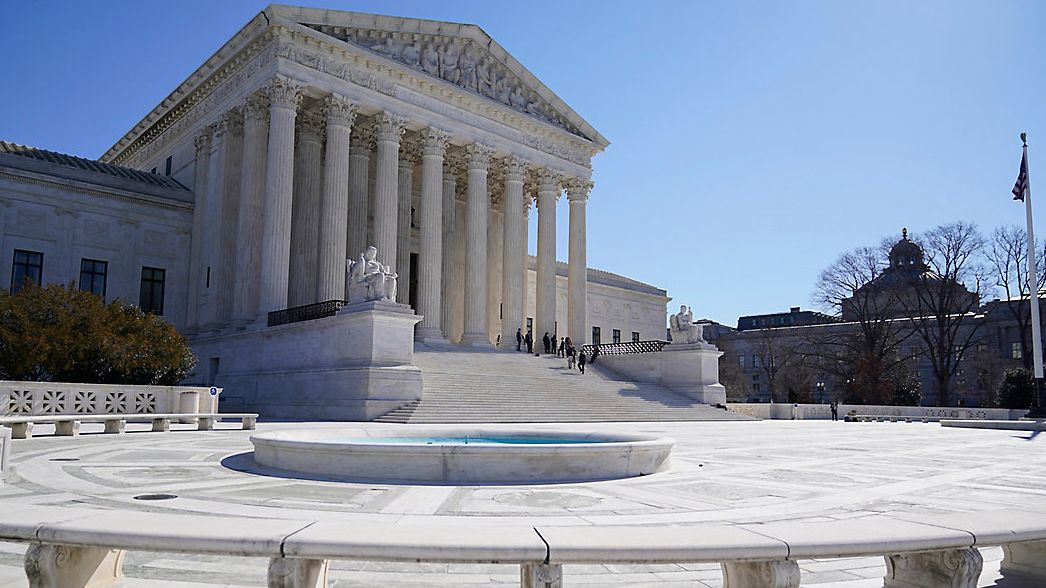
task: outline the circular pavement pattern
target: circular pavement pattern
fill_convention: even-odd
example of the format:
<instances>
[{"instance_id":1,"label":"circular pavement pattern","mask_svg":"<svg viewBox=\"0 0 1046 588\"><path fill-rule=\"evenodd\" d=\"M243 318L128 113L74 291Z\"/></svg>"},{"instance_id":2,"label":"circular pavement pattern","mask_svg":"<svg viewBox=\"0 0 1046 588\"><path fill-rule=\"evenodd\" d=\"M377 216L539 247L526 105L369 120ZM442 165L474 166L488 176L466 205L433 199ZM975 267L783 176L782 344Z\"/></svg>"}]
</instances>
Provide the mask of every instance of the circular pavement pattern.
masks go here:
<instances>
[{"instance_id":1,"label":"circular pavement pattern","mask_svg":"<svg viewBox=\"0 0 1046 588\"><path fill-rule=\"evenodd\" d=\"M320 517L342 520L409 521L413 519L452 518L456 524L477 526L520 522L533 525L676 524L710 521L738 522L849 519L894 512L973 512L1013 507L1046 512L1046 437L1024 432L943 428L933 423L851 423L815 421L584 424L584 428L604 432L648 433L676 438L670 470L639 478L592 483L486 486L415 486L333 481L319 476L302 477L256 465L251 457L250 431L224 429L202 433L177 424L170 433L152 433L132 424L123 436L100 434L101 426L85 425L79 438L41 436L12 443L12 469L7 486L0 486L0 500L10 503L291 518ZM125 563L128 587L265 586L266 562L257 559L130 552ZM518 586L518 567L497 565L418 564L332 561L331 585L341 588L363 586ZM721 575L716 564L565 566L565 579L573 586L721 586ZM800 562L804 585L859 587L879 586L885 569L881 557ZM0 542L0 586L27 586L20 562L26 546ZM260 423L259 430L339 429L352 436L390 427L355 423ZM1002 551L989 548L981 585L992 586ZM577 432L578 425L535 425L533 430ZM136 500L140 495L175 495L167 500Z\"/></svg>"}]
</instances>

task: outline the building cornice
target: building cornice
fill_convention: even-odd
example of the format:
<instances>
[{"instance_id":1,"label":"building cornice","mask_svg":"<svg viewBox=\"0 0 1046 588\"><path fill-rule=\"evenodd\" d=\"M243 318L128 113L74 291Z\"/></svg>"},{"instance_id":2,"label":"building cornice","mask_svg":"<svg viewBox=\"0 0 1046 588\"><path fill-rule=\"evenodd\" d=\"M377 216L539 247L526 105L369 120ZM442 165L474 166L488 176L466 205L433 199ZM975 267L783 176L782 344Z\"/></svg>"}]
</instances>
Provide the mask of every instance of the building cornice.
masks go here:
<instances>
[{"instance_id":1,"label":"building cornice","mask_svg":"<svg viewBox=\"0 0 1046 588\"><path fill-rule=\"evenodd\" d=\"M15 181L27 184L38 185L48 188L73 192L124 202L143 204L176 211L191 211L193 207L192 202L179 202L135 193L113 188L100 189L84 182L63 178L59 180L51 178L45 175L27 171L0 167L0 179Z\"/></svg>"}]
</instances>

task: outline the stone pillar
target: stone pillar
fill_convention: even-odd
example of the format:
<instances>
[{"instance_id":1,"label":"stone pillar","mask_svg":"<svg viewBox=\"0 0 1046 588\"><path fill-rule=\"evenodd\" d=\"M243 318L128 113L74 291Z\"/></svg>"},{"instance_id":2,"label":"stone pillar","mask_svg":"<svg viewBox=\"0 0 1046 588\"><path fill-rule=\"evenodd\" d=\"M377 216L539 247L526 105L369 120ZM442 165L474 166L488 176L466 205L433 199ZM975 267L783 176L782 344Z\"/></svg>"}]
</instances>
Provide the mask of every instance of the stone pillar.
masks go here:
<instances>
[{"instance_id":1,"label":"stone pillar","mask_svg":"<svg viewBox=\"0 0 1046 588\"><path fill-rule=\"evenodd\" d=\"M415 335L417 340L443 340L441 326L442 313L443 239L444 226L443 213L445 200L443 192L445 185L443 169L444 155L449 137L447 132L430 127L422 131L422 178L420 210L420 237L417 312L423 316ZM454 195L451 187L451 200Z\"/></svg>"},{"instance_id":2,"label":"stone pillar","mask_svg":"<svg viewBox=\"0 0 1046 588\"><path fill-rule=\"evenodd\" d=\"M358 259L369 244L367 237L370 211L369 206L369 188L370 154L374 147L375 139L372 124L357 124L353 127L350 140L349 159L348 216L345 259Z\"/></svg>"},{"instance_id":3,"label":"stone pillar","mask_svg":"<svg viewBox=\"0 0 1046 588\"><path fill-rule=\"evenodd\" d=\"M487 186L487 174L489 162L493 151L490 147L477 143L472 143L467 147L468 169L468 186L466 222L465 266L464 317L464 331L461 342L468 345L489 346L490 342L487 331L487 302L486 289L487 269L486 246L489 211L489 198Z\"/></svg>"},{"instance_id":4,"label":"stone pillar","mask_svg":"<svg viewBox=\"0 0 1046 588\"><path fill-rule=\"evenodd\" d=\"M318 259L320 211L322 196L322 146L325 123L324 117L318 113L304 112L297 119L297 145L295 157L289 271L287 306L294 307L316 302L317 264Z\"/></svg>"},{"instance_id":5,"label":"stone pillar","mask_svg":"<svg viewBox=\"0 0 1046 588\"><path fill-rule=\"evenodd\" d=\"M521 329L523 324L523 290L525 286L526 228L526 221L524 217L524 204L523 185L526 163L520 158L512 156L504 159L505 173L505 193L503 205L504 217L504 241L502 253L502 345L515 346L515 336L517 329Z\"/></svg>"},{"instance_id":6,"label":"stone pillar","mask_svg":"<svg viewBox=\"0 0 1046 588\"><path fill-rule=\"evenodd\" d=\"M267 88L270 104L270 117L265 188L264 217L263 224L258 313L260 320L264 321L268 312L287 308L293 191L294 151L294 132L297 109L302 99L302 88L284 77L275 77Z\"/></svg>"},{"instance_id":7,"label":"stone pillar","mask_svg":"<svg viewBox=\"0 0 1046 588\"><path fill-rule=\"evenodd\" d=\"M208 173L214 128L211 124L202 129L194 136L195 156L195 163L193 189L194 202L192 222L192 233L190 237L189 270L189 281L187 294L186 323L186 333L191 335L195 333L199 325L201 298L203 291L201 274L203 265L202 261L204 233L204 219L208 205L208 192L214 178Z\"/></svg>"},{"instance_id":8,"label":"stone pillar","mask_svg":"<svg viewBox=\"0 0 1046 588\"><path fill-rule=\"evenodd\" d=\"M219 322L219 308L224 290L223 268L221 256L227 219L224 215L226 207L225 201L229 196L230 175L239 168L230 165L231 159L241 157L238 149L233 149L233 143L237 142L240 128L238 117L227 113L213 125L214 131L207 173L206 203L200 228L200 258L197 274L200 303L198 309L197 326L203 330L212 331L217 329ZM235 220L235 212L230 212L230 217ZM235 222L232 229L235 233ZM197 240L195 233L192 239Z\"/></svg>"},{"instance_id":9,"label":"stone pillar","mask_svg":"<svg viewBox=\"0 0 1046 588\"><path fill-rule=\"evenodd\" d=\"M377 164L375 185L374 234L374 244L377 248L377 261L392 267L393 271L398 273L400 268L395 267L397 263L397 237L398 183L397 171L400 139L405 127L405 119L387 112L377 114L374 120L374 128L377 146Z\"/></svg>"},{"instance_id":10,"label":"stone pillar","mask_svg":"<svg viewBox=\"0 0 1046 588\"><path fill-rule=\"evenodd\" d=\"M323 109L326 125L326 145L323 190L319 222L319 243L317 267L316 301L345 300L347 233L351 195L347 198L350 174L350 136L356 113L354 105L341 96L333 94L325 99ZM364 165L368 155L364 154Z\"/></svg>"},{"instance_id":11,"label":"stone pillar","mask_svg":"<svg viewBox=\"0 0 1046 588\"><path fill-rule=\"evenodd\" d=\"M30 587L114 587L123 585L123 573L122 568L125 551L97 547L84 547L67 545L34 543L29 546L24 557L24 568Z\"/></svg>"},{"instance_id":12,"label":"stone pillar","mask_svg":"<svg viewBox=\"0 0 1046 588\"><path fill-rule=\"evenodd\" d=\"M235 325L242 327L255 318L258 298L259 252L258 244L261 240L263 211L262 193L265 183L269 108L267 97L257 94L247 98L244 107L244 126L243 157L238 215L236 249L236 262L233 268L235 283L235 296L233 310Z\"/></svg>"},{"instance_id":13,"label":"stone pillar","mask_svg":"<svg viewBox=\"0 0 1046 588\"><path fill-rule=\"evenodd\" d=\"M209 331L215 331L232 321L235 292L235 280L238 240L238 220L241 196L240 189L242 178L244 130L244 121L241 109L237 108L226 112L216 128L216 141L222 153L223 171L223 180L220 187L222 199L218 214L219 228L216 249L208 252L211 256L211 279L212 295L216 301L213 317L204 324Z\"/></svg>"},{"instance_id":14,"label":"stone pillar","mask_svg":"<svg viewBox=\"0 0 1046 588\"><path fill-rule=\"evenodd\" d=\"M529 311L528 307L531 295L529 285L529 223L534 202L533 195L535 191L532 186L528 187L525 183L524 188L524 220L523 239L524 243L523 256L523 274L522 281L523 285L522 294L522 326L524 335L528 332L526 326L526 320L529 315Z\"/></svg>"},{"instance_id":15,"label":"stone pillar","mask_svg":"<svg viewBox=\"0 0 1046 588\"><path fill-rule=\"evenodd\" d=\"M504 231L503 213L501 209L503 205L503 183L499 179L492 179L492 183L488 184L492 192L496 189L498 193L492 194L489 213L487 237L487 310L488 338L492 341L497 341L501 333L501 324L502 266Z\"/></svg>"},{"instance_id":16,"label":"stone pillar","mask_svg":"<svg viewBox=\"0 0 1046 588\"><path fill-rule=\"evenodd\" d=\"M536 348L546 332L551 336L556 332L556 233L555 225L556 203L559 193L558 178L554 171L547 168L539 171L537 205L538 213L537 260L537 277L534 339Z\"/></svg>"},{"instance_id":17,"label":"stone pillar","mask_svg":"<svg viewBox=\"0 0 1046 588\"><path fill-rule=\"evenodd\" d=\"M448 340L453 340L454 294L460 290L461 282L456 273L456 265L455 246L457 237L456 228L457 217L456 212L457 175L462 172L462 163L459 158L449 156L444 159L442 190L442 233L441 310L440 324L442 336Z\"/></svg>"},{"instance_id":18,"label":"stone pillar","mask_svg":"<svg viewBox=\"0 0 1046 588\"><path fill-rule=\"evenodd\" d=\"M587 341L587 271L586 234L586 205L593 182L586 180L576 180L567 187L569 204L568 298L568 333L574 345L579 347Z\"/></svg>"},{"instance_id":19,"label":"stone pillar","mask_svg":"<svg viewBox=\"0 0 1046 588\"><path fill-rule=\"evenodd\" d=\"M329 562L325 560L290 558L277 557L270 559L267 574L267 583L269 588L327 588L328 582Z\"/></svg>"},{"instance_id":20,"label":"stone pillar","mask_svg":"<svg viewBox=\"0 0 1046 588\"><path fill-rule=\"evenodd\" d=\"M887 570L884 580L884 588L913 588L927 586L947 586L951 588L976 588L983 566L983 558L976 548L970 547L960 549L892 554L888 554L885 558Z\"/></svg>"},{"instance_id":21,"label":"stone pillar","mask_svg":"<svg viewBox=\"0 0 1046 588\"><path fill-rule=\"evenodd\" d=\"M449 301L452 305L453 318L451 323L452 329L452 334L448 336L449 340L460 343L464 333L465 315L465 253L467 234L466 220L467 214L467 184L464 173L458 181L455 199L455 233L453 241L453 291Z\"/></svg>"},{"instance_id":22,"label":"stone pillar","mask_svg":"<svg viewBox=\"0 0 1046 588\"><path fill-rule=\"evenodd\" d=\"M751 587L770 588L798 588L800 584L800 570L797 563L791 560L778 560L776 561L725 562L720 564L722 571L724 588L747 588ZM572 343L577 343L572 339Z\"/></svg>"},{"instance_id":23,"label":"stone pillar","mask_svg":"<svg viewBox=\"0 0 1046 588\"><path fill-rule=\"evenodd\" d=\"M400 145L398 173L397 245L397 251L395 269L398 274L397 289L397 301L402 304L410 304L410 283L411 279L410 258L412 237L411 214L413 203L413 175L414 165L420 153L420 146L412 135L401 140Z\"/></svg>"}]
</instances>

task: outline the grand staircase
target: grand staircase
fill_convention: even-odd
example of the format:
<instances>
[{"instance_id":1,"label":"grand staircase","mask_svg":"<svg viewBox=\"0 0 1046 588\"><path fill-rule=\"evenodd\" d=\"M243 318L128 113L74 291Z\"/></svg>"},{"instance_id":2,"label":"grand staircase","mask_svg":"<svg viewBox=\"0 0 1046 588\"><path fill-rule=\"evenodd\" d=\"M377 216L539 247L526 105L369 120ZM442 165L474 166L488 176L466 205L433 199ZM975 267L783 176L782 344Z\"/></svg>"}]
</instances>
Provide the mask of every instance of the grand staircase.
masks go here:
<instances>
[{"instance_id":1,"label":"grand staircase","mask_svg":"<svg viewBox=\"0 0 1046 588\"><path fill-rule=\"evenodd\" d=\"M465 423L663 421L749 420L747 416L702 404L655 384L634 382L620 377L596 364L588 366L585 374L566 369L566 359L549 356L538 357L512 351L475 351L448 345L415 345L415 362L423 370L424 398L379 417L376 421L398 423Z\"/></svg>"}]
</instances>

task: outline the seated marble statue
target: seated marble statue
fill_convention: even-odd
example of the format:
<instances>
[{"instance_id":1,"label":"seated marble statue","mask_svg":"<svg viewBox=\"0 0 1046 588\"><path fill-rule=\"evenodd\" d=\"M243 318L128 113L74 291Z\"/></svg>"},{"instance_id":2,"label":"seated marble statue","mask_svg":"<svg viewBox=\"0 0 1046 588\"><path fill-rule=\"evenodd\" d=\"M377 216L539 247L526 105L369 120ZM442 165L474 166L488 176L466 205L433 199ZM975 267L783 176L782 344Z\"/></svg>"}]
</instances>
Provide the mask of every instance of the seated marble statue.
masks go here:
<instances>
[{"instance_id":1,"label":"seated marble statue","mask_svg":"<svg viewBox=\"0 0 1046 588\"><path fill-rule=\"evenodd\" d=\"M679 313L672 315L670 325L672 334L673 342L681 344L704 343L703 334L703 325L698 324L694 324L692 310L685 305L681 305Z\"/></svg>"},{"instance_id":2,"label":"seated marble statue","mask_svg":"<svg viewBox=\"0 0 1046 588\"><path fill-rule=\"evenodd\" d=\"M361 302L386 300L392 302L396 302L397 282L397 274L391 271L390 267L375 260L377 249L373 246L369 246L360 256L357 261L347 260L347 274L346 295L348 304Z\"/></svg>"}]
</instances>

